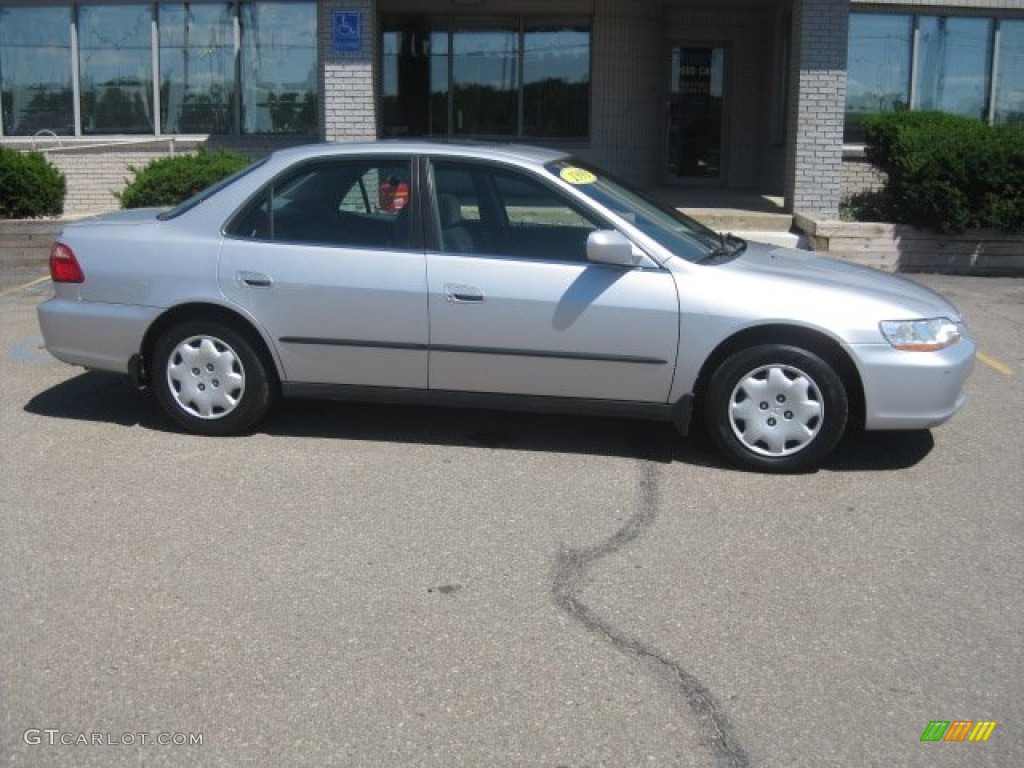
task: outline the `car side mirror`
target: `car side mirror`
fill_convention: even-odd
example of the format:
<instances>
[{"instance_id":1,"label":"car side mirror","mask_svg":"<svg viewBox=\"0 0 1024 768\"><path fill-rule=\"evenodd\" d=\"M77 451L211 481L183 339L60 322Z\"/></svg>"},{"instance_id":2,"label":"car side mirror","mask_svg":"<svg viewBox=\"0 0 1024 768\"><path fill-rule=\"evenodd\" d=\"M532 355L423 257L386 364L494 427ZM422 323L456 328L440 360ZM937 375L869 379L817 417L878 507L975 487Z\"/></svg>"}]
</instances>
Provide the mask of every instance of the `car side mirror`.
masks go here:
<instances>
[{"instance_id":1,"label":"car side mirror","mask_svg":"<svg viewBox=\"0 0 1024 768\"><path fill-rule=\"evenodd\" d=\"M634 250L633 244L621 233L611 230L598 230L590 233L587 239L586 250L587 259L592 262L625 267L637 267L642 261L642 256Z\"/></svg>"}]
</instances>

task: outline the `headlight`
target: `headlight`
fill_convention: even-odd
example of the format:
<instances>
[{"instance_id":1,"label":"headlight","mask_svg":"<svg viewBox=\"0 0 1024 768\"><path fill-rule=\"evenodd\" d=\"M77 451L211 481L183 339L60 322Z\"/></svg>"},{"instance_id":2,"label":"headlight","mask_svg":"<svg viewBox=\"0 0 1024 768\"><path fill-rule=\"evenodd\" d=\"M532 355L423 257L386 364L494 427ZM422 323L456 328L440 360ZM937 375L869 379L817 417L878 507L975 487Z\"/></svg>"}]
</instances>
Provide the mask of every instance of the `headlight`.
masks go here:
<instances>
[{"instance_id":1,"label":"headlight","mask_svg":"<svg viewBox=\"0 0 1024 768\"><path fill-rule=\"evenodd\" d=\"M887 321L880 322L880 329L884 337L894 348L907 351L934 351L944 349L958 342L961 336L958 324L947 318L933 318L931 319Z\"/></svg>"}]
</instances>

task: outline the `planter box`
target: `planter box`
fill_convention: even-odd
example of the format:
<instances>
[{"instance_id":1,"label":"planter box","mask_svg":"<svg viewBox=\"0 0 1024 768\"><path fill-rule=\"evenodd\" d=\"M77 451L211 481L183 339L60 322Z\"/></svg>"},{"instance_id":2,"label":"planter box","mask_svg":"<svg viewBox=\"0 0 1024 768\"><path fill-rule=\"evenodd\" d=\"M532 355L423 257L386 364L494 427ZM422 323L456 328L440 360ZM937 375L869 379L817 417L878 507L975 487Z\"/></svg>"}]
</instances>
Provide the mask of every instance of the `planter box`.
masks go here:
<instances>
[{"instance_id":1,"label":"planter box","mask_svg":"<svg viewBox=\"0 0 1024 768\"><path fill-rule=\"evenodd\" d=\"M818 220L798 213L794 218L795 225L804 232L813 249L833 257L890 271L983 275L1024 275L1024 234L1011 235L985 230L974 230L958 235L943 235L905 225Z\"/></svg>"},{"instance_id":2,"label":"planter box","mask_svg":"<svg viewBox=\"0 0 1024 768\"><path fill-rule=\"evenodd\" d=\"M37 219L33 220L8 220L0 221L0 266L19 266L46 265L53 242L64 226L65 221L56 219Z\"/></svg>"}]
</instances>

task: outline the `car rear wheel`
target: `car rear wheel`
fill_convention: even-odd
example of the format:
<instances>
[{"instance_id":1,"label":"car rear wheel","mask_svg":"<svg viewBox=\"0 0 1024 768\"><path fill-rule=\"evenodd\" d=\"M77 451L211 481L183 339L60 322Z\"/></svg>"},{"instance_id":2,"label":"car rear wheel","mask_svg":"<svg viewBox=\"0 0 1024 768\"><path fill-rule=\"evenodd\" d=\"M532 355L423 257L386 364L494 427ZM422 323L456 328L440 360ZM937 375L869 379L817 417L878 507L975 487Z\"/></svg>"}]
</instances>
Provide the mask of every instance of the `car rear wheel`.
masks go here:
<instances>
[{"instance_id":1,"label":"car rear wheel","mask_svg":"<svg viewBox=\"0 0 1024 768\"><path fill-rule=\"evenodd\" d=\"M848 420L848 397L841 378L825 360L810 351L792 346L771 344L744 349L727 358L711 376L705 401L705 421L712 440L729 459L741 466L761 471L794 472L813 470L832 451L842 436Z\"/></svg>"},{"instance_id":2,"label":"car rear wheel","mask_svg":"<svg viewBox=\"0 0 1024 768\"><path fill-rule=\"evenodd\" d=\"M245 432L263 417L272 402L272 389L266 365L247 338L228 326L212 321L188 321L173 326L160 336L154 348L152 379L157 398L163 408L174 421L189 431L209 435L226 435Z\"/></svg>"}]
</instances>

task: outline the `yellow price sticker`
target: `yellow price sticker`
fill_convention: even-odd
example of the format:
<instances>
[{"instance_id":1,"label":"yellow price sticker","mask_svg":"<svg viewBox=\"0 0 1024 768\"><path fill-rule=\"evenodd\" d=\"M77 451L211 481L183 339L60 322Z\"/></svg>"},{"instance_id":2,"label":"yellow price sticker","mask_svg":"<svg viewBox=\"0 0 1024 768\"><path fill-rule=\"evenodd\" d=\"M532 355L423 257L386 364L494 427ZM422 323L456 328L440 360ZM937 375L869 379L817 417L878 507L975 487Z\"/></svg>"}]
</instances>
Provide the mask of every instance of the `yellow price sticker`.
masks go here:
<instances>
[{"instance_id":1,"label":"yellow price sticker","mask_svg":"<svg viewBox=\"0 0 1024 768\"><path fill-rule=\"evenodd\" d=\"M565 181L571 184L577 185L590 184L595 182L598 178L592 172L578 167L568 167L560 170L560 177Z\"/></svg>"}]
</instances>

